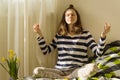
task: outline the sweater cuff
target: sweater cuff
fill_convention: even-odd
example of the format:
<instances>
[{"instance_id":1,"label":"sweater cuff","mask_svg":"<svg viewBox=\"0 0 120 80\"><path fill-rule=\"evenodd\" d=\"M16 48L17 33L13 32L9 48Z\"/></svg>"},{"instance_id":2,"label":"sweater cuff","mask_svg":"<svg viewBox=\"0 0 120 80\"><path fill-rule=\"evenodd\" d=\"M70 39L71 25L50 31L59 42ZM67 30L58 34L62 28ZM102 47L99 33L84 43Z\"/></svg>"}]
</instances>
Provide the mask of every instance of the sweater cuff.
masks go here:
<instances>
[{"instance_id":1,"label":"sweater cuff","mask_svg":"<svg viewBox=\"0 0 120 80\"><path fill-rule=\"evenodd\" d=\"M38 42L39 41L43 39L43 37L37 37Z\"/></svg>"},{"instance_id":2,"label":"sweater cuff","mask_svg":"<svg viewBox=\"0 0 120 80\"><path fill-rule=\"evenodd\" d=\"M103 41L107 38L105 37L103 38L102 36L101 39Z\"/></svg>"}]
</instances>

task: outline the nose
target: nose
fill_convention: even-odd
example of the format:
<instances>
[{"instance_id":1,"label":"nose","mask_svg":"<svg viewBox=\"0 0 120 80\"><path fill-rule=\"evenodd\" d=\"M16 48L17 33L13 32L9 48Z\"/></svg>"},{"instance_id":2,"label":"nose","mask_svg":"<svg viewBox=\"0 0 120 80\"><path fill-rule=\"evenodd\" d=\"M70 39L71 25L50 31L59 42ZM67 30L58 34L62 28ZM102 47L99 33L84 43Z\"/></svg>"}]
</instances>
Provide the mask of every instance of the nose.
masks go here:
<instances>
[{"instance_id":1,"label":"nose","mask_svg":"<svg viewBox=\"0 0 120 80\"><path fill-rule=\"evenodd\" d=\"M73 15L69 15L69 18L73 17L71 16Z\"/></svg>"}]
</instances>

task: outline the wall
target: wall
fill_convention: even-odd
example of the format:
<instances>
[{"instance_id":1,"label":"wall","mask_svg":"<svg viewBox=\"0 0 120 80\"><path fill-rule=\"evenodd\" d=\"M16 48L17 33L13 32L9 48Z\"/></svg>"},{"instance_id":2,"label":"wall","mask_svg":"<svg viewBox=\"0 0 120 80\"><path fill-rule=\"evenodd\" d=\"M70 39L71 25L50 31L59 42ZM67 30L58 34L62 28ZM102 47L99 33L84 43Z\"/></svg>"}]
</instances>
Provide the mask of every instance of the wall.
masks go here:
<instances>
[{"instance_id":1,"label":"wall","mask_svg":"<svg viewBox=\"0 0 120 80\"><path fill-rule=\"evenodd\" d=\"M84 29L88 30L92 33L94 38L95 38L97 42L99 38L102 31L103 31L105 22L109 22L111 25L111 30L107 37L107 43L111 41L118 40L120 39L119 34L120 36L120 31L119 33L120 27L120 23L119 25L120 17L120 12L119 8L120 10L120 4L119 6L120 0L59 0L58 3L58 21L59 23L62 14L64 10L65 9L70 5L68 4L73 4L74 6L79 12L81 16L81 18L82 24Z\"/></svg>"}]
</instances>

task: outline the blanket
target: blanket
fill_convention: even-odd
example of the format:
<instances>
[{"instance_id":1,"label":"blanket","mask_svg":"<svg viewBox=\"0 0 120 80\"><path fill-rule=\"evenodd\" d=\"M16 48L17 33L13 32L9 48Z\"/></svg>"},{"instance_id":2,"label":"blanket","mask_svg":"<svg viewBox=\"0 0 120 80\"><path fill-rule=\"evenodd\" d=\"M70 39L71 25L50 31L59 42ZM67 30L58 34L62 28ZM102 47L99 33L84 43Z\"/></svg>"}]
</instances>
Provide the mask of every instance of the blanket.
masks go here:
<instances>
[{"instance_id":1,"label":"blanket","mask_svg":"<svg viewBox=\"0 0 120 80\"><path fill-rule=\"evenodd\" d=\"M90 79L95 79L100 80L101 76L103 79L101 80L109 80L110 79L111 80L112 78L116 78L120 80L120 41L118 40L116 41L114 41L110 43L105 46L105 49L103 53L100 57L97 57L95 61L98 66L98 70L99 69L96 74L93 75L88 79L92 80Z\"/></svg>"},{"instance_id":2,"label":"blanket","mask_svg":"<svg viewBox=\"0 0 120 80\"><path fill-rule=\"evenodd\" d=\"M100 57L93 58L91 58L95 60L93 61L92 62L97 64L98 70L97 72L90 75L87 80L120 80L120 40L115 40L117 41L114 41L106 45L102 55L98 56ZM66 79L68 78L62 79L57 79L43 78L34 78L33 80L83 80L79 77L72 77L74 78ZM33 79L23 79L26 80L31 80Z\"/></svg>"}]
</instances>

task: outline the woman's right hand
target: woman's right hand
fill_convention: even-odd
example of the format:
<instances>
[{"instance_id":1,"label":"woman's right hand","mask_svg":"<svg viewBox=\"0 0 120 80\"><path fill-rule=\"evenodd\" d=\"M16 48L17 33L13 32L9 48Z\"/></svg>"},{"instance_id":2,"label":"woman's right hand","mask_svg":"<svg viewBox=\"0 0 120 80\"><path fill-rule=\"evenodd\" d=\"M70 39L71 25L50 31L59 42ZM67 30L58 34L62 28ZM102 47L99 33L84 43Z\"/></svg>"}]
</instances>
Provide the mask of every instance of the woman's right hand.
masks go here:
<instances>
[{"instance_id":1,"label":"woman's right hand","mask_svg":"<svg viewBox=\"0 0 120 80\"><path fill-rule=\"evenodd\" d=\"M42 36L42 33L39 27L39 24L34 24L33 27L34 32L38 34L40 36Z\"/></svg>"}]
</instances>

